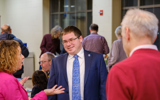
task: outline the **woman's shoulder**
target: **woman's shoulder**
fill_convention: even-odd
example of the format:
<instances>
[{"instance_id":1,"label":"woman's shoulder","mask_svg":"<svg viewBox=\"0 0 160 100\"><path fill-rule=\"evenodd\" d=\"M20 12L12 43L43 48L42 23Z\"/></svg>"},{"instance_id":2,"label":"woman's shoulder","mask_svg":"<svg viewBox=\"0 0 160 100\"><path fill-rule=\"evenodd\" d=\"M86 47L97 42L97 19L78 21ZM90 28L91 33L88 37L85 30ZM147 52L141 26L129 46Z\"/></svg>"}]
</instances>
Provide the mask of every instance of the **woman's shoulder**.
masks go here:
<instances>
[{"instance_id":1,"label":"woman's shoulder","mask_svg":"<svg viewBox=\"0 0 160 100\"><path fill-rule=\"evenodd\" d=\"M12 80L16 79L13 75L5 72L0 72L1 81L2 80L3 80L14 79Z\"/></svg>"},{"instance_id":2,"label":"woman's shoulder","mask_svg":"<svg viewBox=\"0 0 160 100\"><path fill-rule=\"evenodd\" d=\"M13 83L17 84L18 82L18 80L11 74L6 73L4 72L0 72L1 81L0 82L0 86Z\"/></svg>"},{"instance_id":3,"label":"woman's shoulder","mask_svg":"<svg viewBox=\"0 0 160 100\"><path fill-rule=\"evenodd\" d=\"M51 36L50 32L49 34L45 34L44 37L51 37Z\"/></svg>"},{"instance_id":4,"label":"woman's shoulder","mask_svg":"<svg viewBox=\"0 0 160 100\"><path fill-rule=\"evenodd\" d=\"M51 39L51 34L46 34L43 36L43 40L44 39L46 40Z\"/></svg>"}]
</instances>

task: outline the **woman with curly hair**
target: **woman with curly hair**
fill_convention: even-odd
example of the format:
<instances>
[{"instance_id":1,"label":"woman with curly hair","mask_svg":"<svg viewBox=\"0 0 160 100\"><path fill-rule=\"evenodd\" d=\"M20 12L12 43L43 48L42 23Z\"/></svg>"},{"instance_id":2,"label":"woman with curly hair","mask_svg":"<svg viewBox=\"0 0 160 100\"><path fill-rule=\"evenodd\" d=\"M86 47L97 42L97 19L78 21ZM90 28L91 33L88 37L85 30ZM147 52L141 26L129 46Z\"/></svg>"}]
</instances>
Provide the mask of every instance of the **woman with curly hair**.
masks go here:
<instances>
[{"instance_id":1,"label":"woman with curly hair","mask_svg":"<svg viewBox=\"0 0 160 100\"><path fill-rule=\"evenodd\" d=\"M43 90L47 88L47 86L48 80L46 74L42 71L38 70L34 72L32 76L32 83L34 87L32 88L31 97L32 98L38 93Z\"/></svg>"},{"instance_id":2,"label":"woman with curly hair","mask_svg":"<svg viewBox=\"0 0 160 100\"><path fill-rule=\"evenodd\" d=\"M21 49L19 43L17 41L13 40L1 40L0 43L0 75L1 79L0 84L0 100L28 100L28 96L26 91L20 83L12 74L18 70L21 69L24 57L21 53ZM57 85L56 85L50 89L46 89L40 92L34 96L31 100L47 100L47 95L51 95L64 93L64 88L60 88L63 86L60 86L57 88L56 89Z\"/></svg>"}]
</instances>

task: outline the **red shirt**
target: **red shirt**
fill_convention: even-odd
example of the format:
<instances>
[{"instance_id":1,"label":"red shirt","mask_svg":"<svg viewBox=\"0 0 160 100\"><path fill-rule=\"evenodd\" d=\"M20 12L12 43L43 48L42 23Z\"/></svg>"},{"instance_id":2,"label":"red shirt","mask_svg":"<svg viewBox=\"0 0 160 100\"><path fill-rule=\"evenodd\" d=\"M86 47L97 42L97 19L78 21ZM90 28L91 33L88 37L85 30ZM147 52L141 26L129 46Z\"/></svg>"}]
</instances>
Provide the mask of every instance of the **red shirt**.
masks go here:
<instances>
[{"instance_id":1,"label":"red shirt","mask_svg":"<svg viewBox=\"0 0 160 100\"><path fill-rule=\"evenodd\" d=\"M160 77L159 79L160 73L160 52L156 50L150 49L138 49L128 58L119 63L115 64L110 71L107 80L106 90L107 96L107 100L160 100Z\"/></svg>"}]
</instances>

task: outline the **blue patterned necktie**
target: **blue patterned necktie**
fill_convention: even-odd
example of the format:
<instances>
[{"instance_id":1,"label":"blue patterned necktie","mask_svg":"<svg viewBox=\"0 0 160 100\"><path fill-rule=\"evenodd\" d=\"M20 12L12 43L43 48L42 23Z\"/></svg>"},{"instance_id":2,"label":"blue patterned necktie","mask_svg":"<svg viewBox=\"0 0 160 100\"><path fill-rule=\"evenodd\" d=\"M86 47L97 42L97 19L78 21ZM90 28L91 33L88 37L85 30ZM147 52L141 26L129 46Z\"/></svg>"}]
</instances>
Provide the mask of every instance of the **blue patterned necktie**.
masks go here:
<instances>
[{"instance_id":1,"label":"blue patterned necktie","mask_svg":"<svg viewBox=\"0 0 160 100\"><path fill-rule=\"evenodd\" d=\"M80 69L79 64L78 55L74 55L75 60L73 62L73 70L72 74L73 72L72 77L72 100L81 100L80 87Z\"/></svg>"}]
</instances>

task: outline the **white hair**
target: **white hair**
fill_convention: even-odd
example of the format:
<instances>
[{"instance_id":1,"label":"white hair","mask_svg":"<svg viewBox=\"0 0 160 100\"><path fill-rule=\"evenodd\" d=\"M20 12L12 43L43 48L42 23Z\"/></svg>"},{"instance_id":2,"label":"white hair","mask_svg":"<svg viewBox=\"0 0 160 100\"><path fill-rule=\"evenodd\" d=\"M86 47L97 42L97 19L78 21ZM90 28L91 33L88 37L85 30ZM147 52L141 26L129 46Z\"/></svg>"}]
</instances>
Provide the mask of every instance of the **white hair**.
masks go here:
<instances>
[{"instance_id":1,"label":"white hair","mask_svg":"<svg viewBox=\"0 0 160 100\"><path fill-rule=\"evenodd\" d=\"M118 26L115 31L115 35L118 37L119 36L121 36L121 26Z\"/></svg>"},{"instance_id":2,"label":"white hair","mask_svg":"<svg viewBox=\"0 0 160 100\"><path fill-rule=\"evenodd\" d=\"M130 31L134 33L134 35L138 37L148 36L152 39L152 43L156 37L158 30L158 20L157 18L153 13L146 11L138 9L131 9L129 10L128 10L122 21L121 26L122 24L122 27L123 31L125 27L129 27Z\"/></svg>"}]
</instances>

